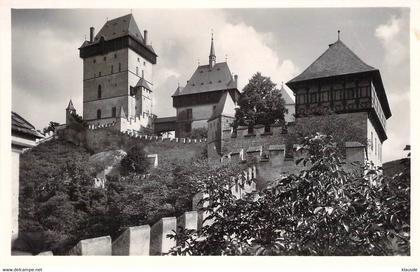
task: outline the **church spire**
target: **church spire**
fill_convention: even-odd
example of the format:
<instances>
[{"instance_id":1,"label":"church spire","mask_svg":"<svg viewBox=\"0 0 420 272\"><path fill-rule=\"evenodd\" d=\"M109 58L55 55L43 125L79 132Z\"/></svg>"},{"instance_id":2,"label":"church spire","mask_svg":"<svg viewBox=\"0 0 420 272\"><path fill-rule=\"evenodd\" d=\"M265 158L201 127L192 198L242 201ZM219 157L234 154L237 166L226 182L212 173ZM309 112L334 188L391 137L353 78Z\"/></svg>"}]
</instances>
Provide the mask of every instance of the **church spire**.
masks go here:
<instances>
[{"instance_id":1,"label":"church spire","mask_svg":"<svg viewBox=\"0 0 420 272\"><path fill-rule=\"evenodd\" d=\"M209 64L210 68L213 68L214 64L215 66L216 61L216 57L214 48L213 35L213 31L211 34L211 43L209 59Z\"/></svg>"}]
</instances>

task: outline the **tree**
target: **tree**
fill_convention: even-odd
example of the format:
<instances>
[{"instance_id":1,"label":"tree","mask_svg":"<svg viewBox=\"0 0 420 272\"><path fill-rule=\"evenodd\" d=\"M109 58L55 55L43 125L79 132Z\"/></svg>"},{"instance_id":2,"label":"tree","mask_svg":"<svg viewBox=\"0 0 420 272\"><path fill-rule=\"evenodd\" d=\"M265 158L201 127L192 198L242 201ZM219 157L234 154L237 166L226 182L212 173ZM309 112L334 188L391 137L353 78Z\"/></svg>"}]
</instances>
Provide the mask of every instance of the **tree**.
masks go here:
<instances>
[{"instance_id":1,"label":"tree","mask_svg":"<svg viewBox=\"0 0 420 272\"><path fill-rule=\"evenodd\" d=\"M150 163L147 159L147 157L143 149L143 146L136 144L129 150L128 151L126 156L122 159L120 163L121 167L121 174L126 175L130 174L128 173L142 174L146 172L150 165Z\"/></svg>"},{"instance_id":2,"label":"tree","mask_svg":"<svg viewBox=\"0 0 420 272\"><path fill-rule=\"evenodd\" d=\"M236 113L235 126L240 125L253 126L257 124L270 125L275 123L284 124L284 114L288 112L285 107L285 103L279 90L276 88L276 84L272 82L270 78L262 76L258 71L244 88L238 102L239 108Z\"/></svg>"},{"instance_id":3,"label":"tree","mask_svg":"<svg viewBox=\"0 0 420 272\"><path fill-rule=\"evenodd\" d=\"M59 123L51 121L50 121L49 125L43 129L43 132L44 134L48 132L53 131L53 133L58 125L59 127Z\"/></svg>"},{"instance_id":4,"label":"tree","mask_svg":"<svg viewBox=\"0 0 420 272\"><path fill-rule=\"evenodd\" d=\"M204 199L209 205L202 210L209 214L206 220L213 220L212 224L204 226L199 231L179 229L177 233L171 236L177 240L177 246L171 250L171 254L212 255L350 255L408 255L410 248L410 193L409 176L403 173L390 177L383 176L369 165L363 166L364 174L357 172L344 172L343 161L331 136L317 135L306 138L300 148L308 155L297 162L307 166L297 175L290 175L256 195L248 195L245 199L235 200L227 186L232 179L228 176L219 176L218 180L208 179L203 190L210 196Z\"/></svg>"},{"instance_id":5,"label":"tree","mask_svg":"<svg viewBox=\"0 0 420 272\"><path fill-rule=\"evenodd\" d=\"M200 128L196 128L192 129L190 136L191 139L200 139L207 138L208 129L204 127L198 127Z\"/></svg>"}]
</instances>

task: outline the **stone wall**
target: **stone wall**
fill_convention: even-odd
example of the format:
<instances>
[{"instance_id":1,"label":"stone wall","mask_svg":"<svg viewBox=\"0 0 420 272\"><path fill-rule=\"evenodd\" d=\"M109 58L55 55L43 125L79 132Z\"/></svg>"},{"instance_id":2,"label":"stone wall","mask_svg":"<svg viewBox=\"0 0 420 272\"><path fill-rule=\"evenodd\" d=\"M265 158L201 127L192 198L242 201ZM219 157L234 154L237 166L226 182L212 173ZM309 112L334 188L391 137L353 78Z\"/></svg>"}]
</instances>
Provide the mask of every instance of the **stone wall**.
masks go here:
<instances>
[{"instance_id":1,"label":"stone wall","mask_svg":"<svg viewBox=\"0 0 420 272\"><path fill-rule=\"evenodd\" d=\"M222 132L222 139L221 148L222 154L228 154L226 153L237 151L241 149L246 149L253 146L262 146L264 150L268 148L269 145L278 144L285 144L287 135L286 131L280 126L271 126L270 132L265 132L264 126L258 125L254 127L254 131L250 134L247 127L238 127L235 134L232 129L224 129Z\"/></svg>"}]
</instances>

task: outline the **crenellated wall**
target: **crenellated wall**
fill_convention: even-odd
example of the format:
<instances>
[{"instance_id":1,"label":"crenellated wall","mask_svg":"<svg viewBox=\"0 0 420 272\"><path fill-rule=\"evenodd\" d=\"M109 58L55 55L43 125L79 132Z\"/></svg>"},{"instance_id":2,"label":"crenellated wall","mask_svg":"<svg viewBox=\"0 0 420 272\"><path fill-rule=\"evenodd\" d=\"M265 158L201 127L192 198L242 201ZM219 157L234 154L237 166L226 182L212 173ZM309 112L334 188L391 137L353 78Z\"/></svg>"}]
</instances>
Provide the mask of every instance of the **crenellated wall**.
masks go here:
<instances>
[{"instance_id":1,"label":"crenellated wall","mask_svg":"<svg viewBox=\"0 0 420 272\"><path fill-rule=\"evenodd\" d=\"M306 155L299 150L297 150L298 145L293 145L293 152L291 157L286 156L286 145L282 144L278 145L276 144L265 147L262 145L256 146L252 146L235 150L224 155L221 159L221 164L232 163L247 165L253 164L256 169L256 189L260 190L266 187L268 183L287 175L296 174L305 168L302 164L297 165L296 161ZM352 163L356 162L363 163L367 159L366 146L356 142L346 142L345 144L346 152L344 170L352 170L358 167Z\"/></svg>"},{"instance_id":2,"label":"crenellated wall","mask_svg":"<svg viewBox=\"0 0 420 272\"><path fill-rule=\"evenodd\" d=\"M264 126L258 125L254 127L252 132L248 131L248 127L243 126L237 127L236 133L231 129L226 129L222 131L221 148L222 154L227 154L242 149L246 149L253 146L261 146L265 149L267 149L269 145L280 144L286 144L287 131L281 126L272 125L269 131L266 131Z\"/></svg>"}]
</instances>

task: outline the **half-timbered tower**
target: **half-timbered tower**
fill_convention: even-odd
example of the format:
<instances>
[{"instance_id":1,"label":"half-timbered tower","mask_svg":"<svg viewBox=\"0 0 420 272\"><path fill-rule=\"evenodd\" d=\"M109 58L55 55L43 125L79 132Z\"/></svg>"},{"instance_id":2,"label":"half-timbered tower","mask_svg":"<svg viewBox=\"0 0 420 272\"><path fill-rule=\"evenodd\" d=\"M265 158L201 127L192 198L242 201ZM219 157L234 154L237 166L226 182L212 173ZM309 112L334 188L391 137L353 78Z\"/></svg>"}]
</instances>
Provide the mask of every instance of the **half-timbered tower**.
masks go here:
<instances>
[{"instance_id":1,"label":"half-timbered tower","mask_svg":"<svg viewBox=\"0 0 420 272\"><path fill-rule=\"evenodd\" d=\"M339 39L334 43L329 45L328 49L305 70L287 83L294 93L296 98L295 104L296 120L322 115L331 110L337 113L344 118L348 118L356 125L362 127L363 136L368 144L366 153L367 159L378 165L382 165L382 144L387 139L386 126L386 120L391 117L391 113L384 87L379 70L366 64Z\"/></svg>"}]
</instances>

